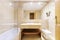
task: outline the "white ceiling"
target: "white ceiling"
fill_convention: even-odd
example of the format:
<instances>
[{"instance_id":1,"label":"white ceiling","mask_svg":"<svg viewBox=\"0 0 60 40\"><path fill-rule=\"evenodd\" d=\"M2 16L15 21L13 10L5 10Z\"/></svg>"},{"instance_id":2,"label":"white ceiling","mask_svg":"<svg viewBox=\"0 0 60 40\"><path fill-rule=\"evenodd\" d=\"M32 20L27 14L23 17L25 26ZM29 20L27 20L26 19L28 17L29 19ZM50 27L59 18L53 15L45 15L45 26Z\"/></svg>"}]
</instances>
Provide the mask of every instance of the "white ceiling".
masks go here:
<instances>
[{"instance_id":1,"label":"white ceiling","mask_svg":"<svg viewBox=\"0 0 60 40\"><path fill-rule=\"evenodd\" d=\"M12 0L15 1L51 1L49 0Z\"/></svg>"},{"instance_id":2,"label":"white ceiling","mask_svg":"<svg viewBox=\"0 0 60 40\"><path fill-rule=\"evenodd\" d=\"M23 10L40 10L51 0L13 0L18 3L17 6L18 4L20 9L22 6Z\"/></svg>"},{"instance_id":3,"label":"white ceiling","mask_svg":"<svg viewBox=\"0 0 60 40\"><path fill-rule=\"evenodd\" d=\"M24 3L23 6L23 10L40 10L48 3L44 2L27 2L29 3Z\"/></svg>"}]
</instances>

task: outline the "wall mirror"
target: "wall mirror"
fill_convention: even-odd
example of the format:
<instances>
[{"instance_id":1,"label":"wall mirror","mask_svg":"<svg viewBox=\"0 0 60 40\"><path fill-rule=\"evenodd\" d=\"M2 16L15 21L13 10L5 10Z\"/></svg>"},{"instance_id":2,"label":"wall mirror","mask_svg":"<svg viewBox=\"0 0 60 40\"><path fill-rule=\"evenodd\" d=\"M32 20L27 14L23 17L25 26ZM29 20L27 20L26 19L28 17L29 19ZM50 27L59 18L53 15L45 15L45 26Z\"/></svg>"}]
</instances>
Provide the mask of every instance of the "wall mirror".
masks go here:
<instances>
[{"instance_id":1,"label":"wall mirror","mask_svg":"<svg viewBox=\"0 0 60 40\"><path fill-rule=\"evenodd\" d=\"M34 12L30 13L30 19L35 19L34 14Z\"/></svg>"}]
</instances>

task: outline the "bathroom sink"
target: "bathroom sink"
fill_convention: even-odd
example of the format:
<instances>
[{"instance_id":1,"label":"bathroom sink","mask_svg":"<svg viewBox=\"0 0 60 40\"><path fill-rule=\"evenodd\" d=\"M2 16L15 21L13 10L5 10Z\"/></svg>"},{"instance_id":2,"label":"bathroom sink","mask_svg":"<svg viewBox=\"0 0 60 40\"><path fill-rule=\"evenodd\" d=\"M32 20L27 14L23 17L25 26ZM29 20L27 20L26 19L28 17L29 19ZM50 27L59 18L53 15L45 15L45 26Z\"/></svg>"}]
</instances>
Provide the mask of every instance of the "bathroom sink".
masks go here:
<instances>
[{"instance_id":1,"label":"bathroom sink","mask_svg":"<svg viewBox=\"0 0 60 40\"><path fill-rule=\"evenodd\" d=\"M41 27L41 23L22 23L20 26L21 29L29 29L27 28L32 29L33 28L34 29L38 28L39 30Z\"/></svg>"}]
</instances>

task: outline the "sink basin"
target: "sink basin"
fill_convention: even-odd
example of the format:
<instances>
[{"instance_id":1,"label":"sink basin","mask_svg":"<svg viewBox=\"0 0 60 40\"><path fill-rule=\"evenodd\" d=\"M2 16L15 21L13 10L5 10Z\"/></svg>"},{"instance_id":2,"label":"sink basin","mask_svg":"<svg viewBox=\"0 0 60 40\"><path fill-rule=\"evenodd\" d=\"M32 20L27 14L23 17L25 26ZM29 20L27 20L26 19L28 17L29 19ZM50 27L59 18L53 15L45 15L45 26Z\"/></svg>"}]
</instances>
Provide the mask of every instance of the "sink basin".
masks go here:
<instances>
[{"instance_id":1,"label":"sink basin","mask_svg":"<svg viewBox=\"0 0 60 40\"><path fill-rule=\"evenodd\" d=\"M21 29L29 29L27 28L32 29L38 29L36 28L40 29L41 27L41 23L22 23L20 26Z\"/></svg>"}]
</instances>

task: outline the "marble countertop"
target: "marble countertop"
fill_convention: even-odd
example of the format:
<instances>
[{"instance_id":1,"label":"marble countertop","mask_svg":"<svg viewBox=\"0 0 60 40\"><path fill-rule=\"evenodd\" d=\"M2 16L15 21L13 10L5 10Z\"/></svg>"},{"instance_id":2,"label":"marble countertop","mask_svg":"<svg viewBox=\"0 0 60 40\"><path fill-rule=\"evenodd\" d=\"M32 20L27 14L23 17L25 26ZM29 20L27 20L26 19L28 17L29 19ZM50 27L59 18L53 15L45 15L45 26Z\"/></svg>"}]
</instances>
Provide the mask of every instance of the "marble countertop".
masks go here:
<instances>
[{"instance_id":1,"label":"marble countertop","mask_svg":"<svg viewBox=\"0 0 60 40\"><path fill-rule=\"evenodd\" d=\"M41 23L23 23L20 25L41 25Z\"/></svg>"}]
</instances>

